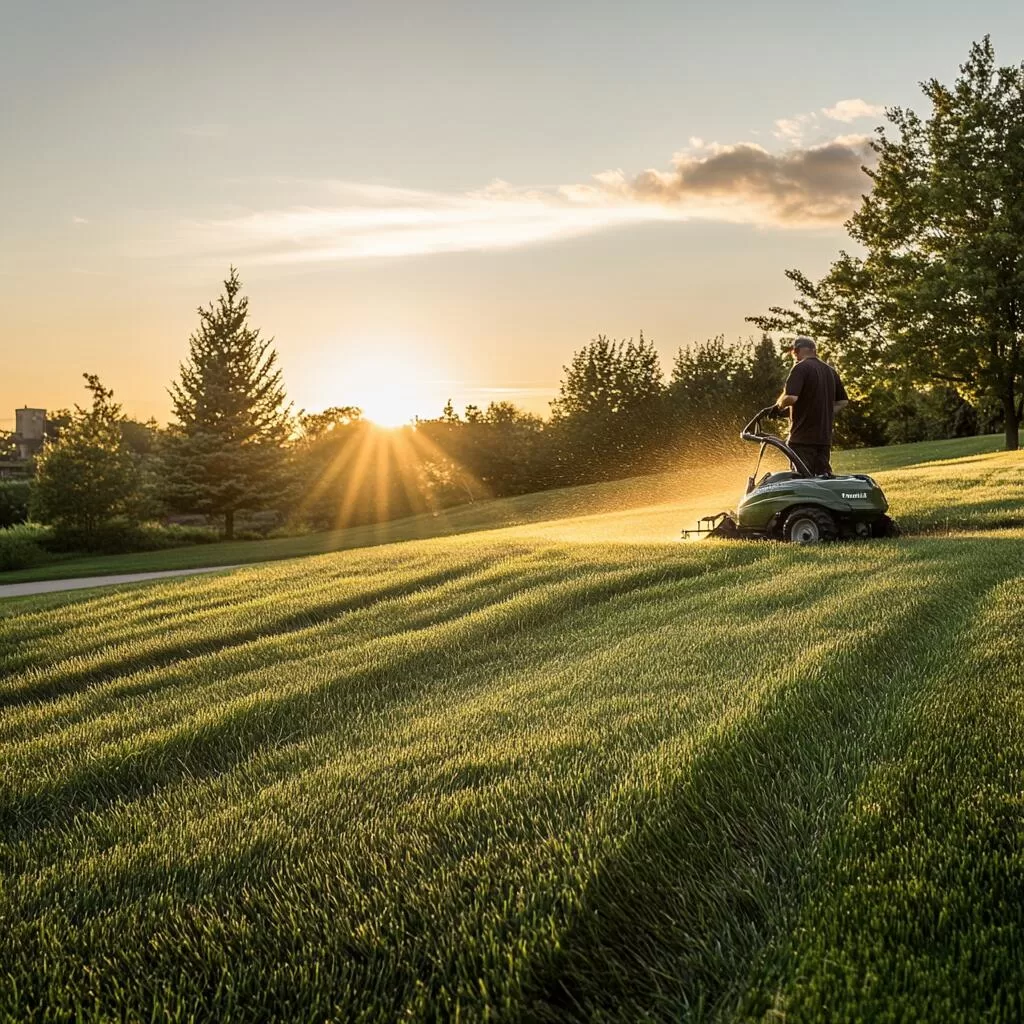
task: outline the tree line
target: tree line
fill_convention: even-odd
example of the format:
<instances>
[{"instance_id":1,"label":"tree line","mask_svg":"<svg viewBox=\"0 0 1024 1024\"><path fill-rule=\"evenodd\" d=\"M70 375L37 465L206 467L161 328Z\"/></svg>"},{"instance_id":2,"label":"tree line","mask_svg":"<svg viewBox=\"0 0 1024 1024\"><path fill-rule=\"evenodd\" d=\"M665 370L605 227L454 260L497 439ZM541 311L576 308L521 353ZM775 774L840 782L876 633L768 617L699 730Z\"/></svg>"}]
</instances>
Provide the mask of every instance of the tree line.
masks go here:
<instances>
[{"instance_id":1,"label":"tree line","mask_svg":"<svg viewBox=\"0 0 1024 1024\"><path fill-rule=\"evenodd\" d=\"M71 551L116 543L127 525L192 516L219 520L224 537L235 537L237 522L298 529L340 528L439 510L466 502L662 471L720 458L752 411L774 402L789 372L782 346L769 335L730 344L722 336L677 352L667 379L652 341L598 337L577 351L566 367L547 420L503 401L457 412L450 401L437 418L419 419L399 429L383 429L365 420L357 406L335 406L319 412L291 411L272 344L250 326L237 272L232 270L216 303L200 311L200 326L190 340L189 356L170 388L174 418L166 428L125 418L111 391L93 374L84 375L91 402L55 417L51 437L38 457L31 487L32 518L56 527L60 548ZM977 427L977 416L957 393L942 388L906 392L897 403L867 406L843 425L843 442L850 445L942 437Z\"/></svg>"}]
</instances>

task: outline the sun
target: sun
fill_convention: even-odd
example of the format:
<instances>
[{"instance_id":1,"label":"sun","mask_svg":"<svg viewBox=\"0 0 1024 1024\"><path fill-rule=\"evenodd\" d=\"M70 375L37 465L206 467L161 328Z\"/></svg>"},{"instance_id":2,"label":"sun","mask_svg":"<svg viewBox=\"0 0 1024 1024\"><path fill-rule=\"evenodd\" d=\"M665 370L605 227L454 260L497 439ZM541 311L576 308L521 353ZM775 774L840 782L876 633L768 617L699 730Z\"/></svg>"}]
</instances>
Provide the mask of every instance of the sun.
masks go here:
<instances>
[{"instance_id":1,"label":"sun","mask_svg":"<svg viewBox=\"0 0 1024 1024\"><path fill-rule=\"evenodd\" d=\"M388 428L396 428L406 424L414 418L418 404L416 397L410 390L401 388L386 389L382 388L375 390L360 390L356 396L356 404L363 410L363 417L378 426Z\"/></svg>"},{"instance_id":2,"label":"sun","mask_svg":"<svg viewBox=\"0 0 1024 1024\"><path fill-rule=\"evenodd\" d=\"M437 403L432 393L431 377L436 377L436 372L431 372L420 354L410 345L374 345L375 351L362 353L341 369L341 382L348 401L362 409L364 418L381 427L392 428L403 426Z\"/></svg>"}]
</instances>

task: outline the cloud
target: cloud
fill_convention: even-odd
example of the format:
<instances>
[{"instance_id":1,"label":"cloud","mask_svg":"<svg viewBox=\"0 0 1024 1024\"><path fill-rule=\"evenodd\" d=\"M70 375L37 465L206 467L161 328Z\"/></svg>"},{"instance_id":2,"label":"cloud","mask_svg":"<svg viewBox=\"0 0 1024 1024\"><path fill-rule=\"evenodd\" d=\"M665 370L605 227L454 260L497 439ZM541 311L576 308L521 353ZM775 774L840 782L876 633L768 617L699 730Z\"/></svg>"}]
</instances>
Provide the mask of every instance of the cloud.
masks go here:
<instances>
[{"instance_id":1,"label":"cloud","mask_svg":"<svg viewBox=\"0 0 1024 1024\"><path fill-rule=\"evenodd\" d=\"M806 130L817 122L817 115L813 113L795 115L791 118L780 119L775 121L773 134L778 138L789 143L798 144L802 141Z\"/></svg>"},{"instance_id":2,"label":"cloud","mask_svg":"<svg viewBox=\"0 0 1024 1024\"><path fill-rule=\"evenodd\" d=\"M834 106L775 120L773 134L778 139L791 145L802 145L812 131L822 132L822 119L846 123L851 123L857 120L879 117L884 114L884 106L872 104L860 98L839 100Z\"/></svg>"},{"instance_id":3,"label":"cloud","mask_svg":"<svg viewBox=\"0 0 1024 1024\"><path fill-rule=\"evenodd\" d=\"M421 255L429 253L500 250L583 235L614 226L665 218L658 210L635 205L599 203L577 204L545 191L519 190L499 181L478 192L450 194L347 183L331 182L329 188L332 200L346 199L345 205L322 205L256 212L232 219L190 223L183 227L186 237L207 251L244 252L248 263L302 263Z\"/></svg>"},{"instance_id":4,"label":"cloud","mask_svg":"<svg viewBox=\"0 0 1024 1024\"><path fill-rule=\"evenodd\" d=\"M868 183L861 168L874 157L865 137L853 136L816 146L797 148L774 154L753 143L708 147L704 152L676 154L672 172L647 170L629 180L620 172L607 172L596 176L597 187L623 201L651 203L670 209L677 209L691 217L786 227L839 225L851 215Z\"/></svg>"},{"instance_id":5,"label":"cloud","mask_svg":"<svg viewBox=\"0 0 1024 1024\"><path fill-rule=\"evenodd\" d=\"M725 146L691 138L688 149L675 154L668 170L649 169L629 177L621 169L595 173L590 181L545 188L521 188L499 179L474 192L448 193L351 182L316 182L317 200L301 205L257 210L219 219L193 220L180 225L173 250L256 265L306 264L415 256L438 253L506 250L583 236L614 228L652 222L682 222L695 219L791 229L835 227L850 216L869 184L861 169L874 158L865 136L851 135L813 146L793 146L775 154L752 142Z\"/></svg>"},{"instance_id":6,"label":"cloud","mask_svg":"<svg viewBox=\"0 0 1024 1024\"><path fill-rule=\"evenodd\" d=\"M825 116L833 120L845 123L850 123L858 119L875 118L884 115L884 106L871 104L860 98L840 100L834 107L824 108L822 112Z\"/></svg>"},{"instance_id":7,"label":"cloud","mask_svg":"<svg viewBox=\"0 0 1024 1024\"><path fill-rule=\"evenodd\" d=\"M71 219L72 224L77 225L85 225L91 223L88 219L77 215L73 215Z\"/></svg>"}]
</instances>

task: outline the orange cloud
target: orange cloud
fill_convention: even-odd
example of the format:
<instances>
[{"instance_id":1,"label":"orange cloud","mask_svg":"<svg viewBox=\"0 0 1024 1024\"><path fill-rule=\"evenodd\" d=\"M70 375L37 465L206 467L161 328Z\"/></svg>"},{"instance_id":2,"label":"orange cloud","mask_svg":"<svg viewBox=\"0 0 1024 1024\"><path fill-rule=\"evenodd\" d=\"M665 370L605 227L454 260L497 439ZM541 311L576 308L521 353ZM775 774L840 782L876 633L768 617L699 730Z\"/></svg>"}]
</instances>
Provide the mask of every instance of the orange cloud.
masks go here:
<instances>
[{"instance_id":1,"label":"orange cloud","mask_svg":"<svg viewBox=\"0 0 1024 1024\"><path fill-rule=\"evenodd\" d=\"M849 136L816 146L791 149L774 154L753 143L705 147L701 152L676 154L673 171L647 170L629 179L620 172L607 172L596 176L598 190L604 190L622 200L651 203L680 209L690 216L786 227L801 227L840 224L847 219L870 184L862 169L875 158L866 137Z\"/></svg>"}]
</instances>

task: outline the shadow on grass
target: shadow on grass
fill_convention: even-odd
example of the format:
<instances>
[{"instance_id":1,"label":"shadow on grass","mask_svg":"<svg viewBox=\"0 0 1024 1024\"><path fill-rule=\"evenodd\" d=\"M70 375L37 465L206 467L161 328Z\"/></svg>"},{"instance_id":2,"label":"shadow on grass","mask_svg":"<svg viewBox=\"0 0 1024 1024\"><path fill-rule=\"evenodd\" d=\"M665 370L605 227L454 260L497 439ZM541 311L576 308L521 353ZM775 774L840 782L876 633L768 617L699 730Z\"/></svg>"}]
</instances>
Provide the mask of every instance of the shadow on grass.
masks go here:
<instances>
[{"instance_id":1,"label":"shadow on grass","mask_svg":"<svg viewBox=\"0 0 1024 1024\"><path fill-rule=\"evenodd\" d=\"M949 547L930 560L933 571L941 566L944 583L901 616L893 616L876 635L773 696L761 713L743 718L735 728L713 740L689 771L650 798L650 788L637 794L635 830L603 865L549 959L536 965L534 978L525 995L526 1017L546 1021L671 1021L717 1019L737 997L759 952L790 929L819 866L823 839L837 827L858 785L906 726L901 717L934 668L948 660L987 589L1013 570L992 564L980 572L969 551Z\"/></svg>"}]
</instances>

